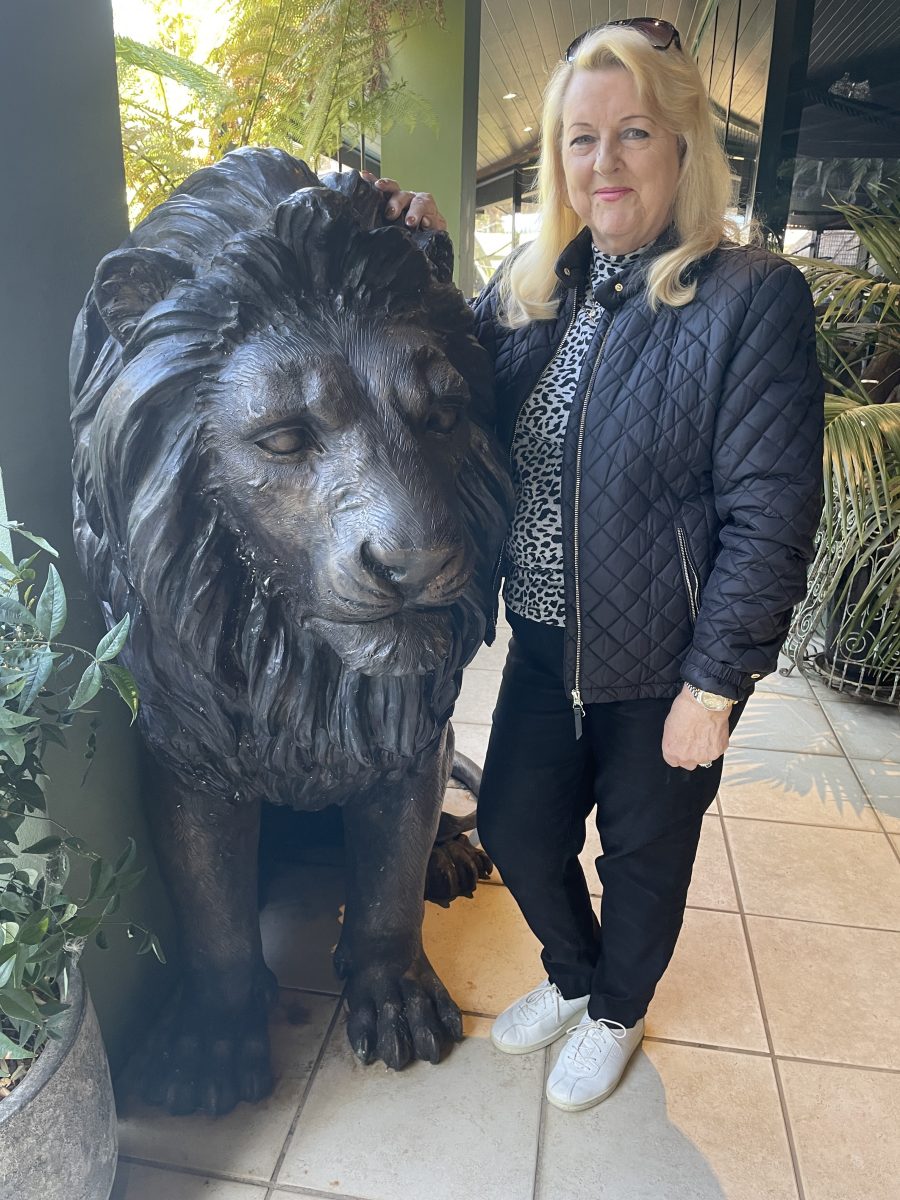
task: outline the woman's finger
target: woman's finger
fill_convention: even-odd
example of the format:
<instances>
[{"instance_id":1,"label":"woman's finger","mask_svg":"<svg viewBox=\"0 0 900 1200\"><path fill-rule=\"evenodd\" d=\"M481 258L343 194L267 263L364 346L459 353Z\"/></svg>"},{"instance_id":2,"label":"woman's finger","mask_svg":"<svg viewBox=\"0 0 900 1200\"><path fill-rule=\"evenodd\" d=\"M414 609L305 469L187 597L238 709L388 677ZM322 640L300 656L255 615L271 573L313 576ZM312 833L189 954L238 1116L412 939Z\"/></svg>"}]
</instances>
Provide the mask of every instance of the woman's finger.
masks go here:
<instances>
[{"instance_id":1,"label":"woman's finger","mask_svg":"<svg viewBox=\"0 0 900 1200\"><path fill-rule=\"evenodd\" d=\"M425 229L443 230L447 228L447 222L441 214L431 193L420 192L415 194L409 206L406 222L411 227L420 226Z\"/></svg>"},{"instance_id":2,"label":"woman's finger","mask_svg":"<svg viewBox=\"0 0 900 1200\"><path fill-rule=\"evenodd\" d=\"M388 219L395 219L401 217L408 208L413 199L414 194L407 191L397 191L391 194L385 209L385 214Z\"/></svg>"},{"instance_id":3,"label":"woman's finger","mask_svg":"<svg viewBox=\"0 0 900 1200\"><path fill-rule=\"evenodd\" d=\"M384 212L388 220L403 218L405 224L411 229L418 228L429 230L445 230L447 226L446 221L440 213L432 194L427 192L413 192L401 189L398 181L388 178L375 178L368 172L364 175L376 188L389 198Z\"/></svg>"}]
</instances>

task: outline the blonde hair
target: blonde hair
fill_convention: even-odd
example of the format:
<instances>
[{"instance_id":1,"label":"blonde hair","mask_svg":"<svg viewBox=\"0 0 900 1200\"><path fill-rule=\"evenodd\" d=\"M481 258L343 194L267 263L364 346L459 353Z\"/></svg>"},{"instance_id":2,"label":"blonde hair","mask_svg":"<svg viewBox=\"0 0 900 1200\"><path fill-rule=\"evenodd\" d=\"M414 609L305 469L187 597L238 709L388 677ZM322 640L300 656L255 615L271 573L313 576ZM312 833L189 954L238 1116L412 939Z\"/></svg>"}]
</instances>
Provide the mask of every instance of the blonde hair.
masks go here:
<instances>
[{"instance_id":1,"label":"blonde hair","mask_svg":"<svg viewBox=\"0 0 900 1200\"><path fill-rule=\"evenodd\" d=\"M585 225L568 203L562 159L562 113L566 93L574 72L619 67L631 73L640 99L656 123L679 138L681 166L672 210L678 245L654 258L648 270L646 296L653 310L663 303L677 308L692 301L697 283L682 281L682 274L690 265L717 247L726 235L737 236L724 214L730 195L730 169L713 125L706 91L697 66L690 57L673 46L664 51L654 48L644 35L633 29L605 26L583 40L572 63L561 62L552 75L544 95L537 193L542 215L539 236L517 253L499 280L500 316L504 324L516 328L536 319L549 319L557 313L555 264L561 252Z\"/></svg>"}]
</instances>

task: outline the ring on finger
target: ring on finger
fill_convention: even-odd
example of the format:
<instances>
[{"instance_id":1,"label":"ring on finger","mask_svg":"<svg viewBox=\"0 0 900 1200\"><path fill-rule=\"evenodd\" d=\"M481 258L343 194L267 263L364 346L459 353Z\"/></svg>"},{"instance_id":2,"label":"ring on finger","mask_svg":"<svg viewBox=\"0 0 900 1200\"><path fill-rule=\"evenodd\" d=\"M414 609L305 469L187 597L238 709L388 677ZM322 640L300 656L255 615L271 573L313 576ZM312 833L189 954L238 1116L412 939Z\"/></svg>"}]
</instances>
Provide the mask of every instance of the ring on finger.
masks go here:
<instances>
[{"instance_id":1,"label":"ring on finger","mask_svg":"<svg viewBox=\"0 0 900 1200\"><path fill-rule=\"evenodd\" d=\"M712 767L712 761L702 762L698 764L701 768L707 769Z\"/></svg>"}]
</instances>

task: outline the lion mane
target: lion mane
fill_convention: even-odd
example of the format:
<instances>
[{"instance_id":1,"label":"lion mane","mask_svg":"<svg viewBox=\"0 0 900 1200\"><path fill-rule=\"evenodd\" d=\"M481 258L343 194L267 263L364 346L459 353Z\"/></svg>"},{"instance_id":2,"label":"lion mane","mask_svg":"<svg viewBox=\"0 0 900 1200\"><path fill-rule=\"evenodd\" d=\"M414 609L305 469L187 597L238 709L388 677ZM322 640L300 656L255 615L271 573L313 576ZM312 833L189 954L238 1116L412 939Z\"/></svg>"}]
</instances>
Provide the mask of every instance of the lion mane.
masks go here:
<instances>
[{"instance_id":1,"label":"lion mane","mask_svg":"<svg viewBox=\"0 0 900 1200\"><path fill-rule=\"evenodd\" d=\"M494 441L490 363L474 337L471 313L450 279L452 252L446 234L416 235L381 222L385 200L355 173L317 177L305 164L280 151L243 149L198 172L136 228L121 250L103 260L76 325L71 361L75 533L78 556L111 624L129 612L133 628L124 657L140 685L142 730L158 757L183 778L224 795L248 788L281 803L310 808L367 773L398 771L438 740L457 697L462 669L480 646L492 597L492 574L510 510L509 482ZM462 523L476 563L472 581L451 609L453 635L441 663L425 674L367 675L348 667L309 625L290 619L283 593L290 585L247 539L227 499L210 484L206 393L235 347L299 303L355 320L406 318L424 327L469 386L470 449L455 481Z\"/></svg>"}]
</instances>

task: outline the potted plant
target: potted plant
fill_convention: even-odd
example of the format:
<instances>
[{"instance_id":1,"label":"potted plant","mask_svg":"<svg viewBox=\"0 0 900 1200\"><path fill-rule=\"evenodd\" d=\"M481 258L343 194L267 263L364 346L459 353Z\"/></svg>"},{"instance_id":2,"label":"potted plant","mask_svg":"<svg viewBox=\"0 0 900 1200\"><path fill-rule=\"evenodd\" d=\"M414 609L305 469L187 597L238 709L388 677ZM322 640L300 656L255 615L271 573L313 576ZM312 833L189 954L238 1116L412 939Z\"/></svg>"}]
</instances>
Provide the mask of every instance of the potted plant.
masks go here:
<instances>
[{"instance_id":1,"label":"potted plant","mask_svg":"<svg viewBox=\"0 0 900 1200\"><path fill-rule=\"evenodd\" d=\"M4 1194L20 1200L105 1200L113 1185L116 1154L115 1114L107 1062L95 1016L77 964L87 938L106 946L106 927L112 923L122 895L138 883L144 871L134 868L135 847L131 839L115 862L107 861L48 814L44 792L46 748L52 743L65 745L67 732L105 684L114 688L135 716L138 702L134 680L115 660L128 635L128 617L108 632L93 652L59 642L67 617L66 593L56 568L50 564L38 595L36 562L43 553L57 556L50 544L16 525L6 525L17 539L26 539L36 551L17 561L0 552L0 1149ZM128 937L140 939L138 951L164 957L155 935L139 925L120 921ZM95 720L88 736L88 757L93 755L97 738Z\"/></svg>"},{"instance_id":2,"label":"potted plant","mask_svg":"<svg viewBox=\"0 0 900 1200\"><path fill-rule=\"evenodd\" d=\"M807 597L797 609L786 648L796 665L820 675L833 688L887 703L900 704L900 190L872 187L872 207L841 203L833 206L857 235L870 268L794 257L807 277L816 302L818 353L826 380L825 421L825 503Z\"/></svg>"}]
</instances>

